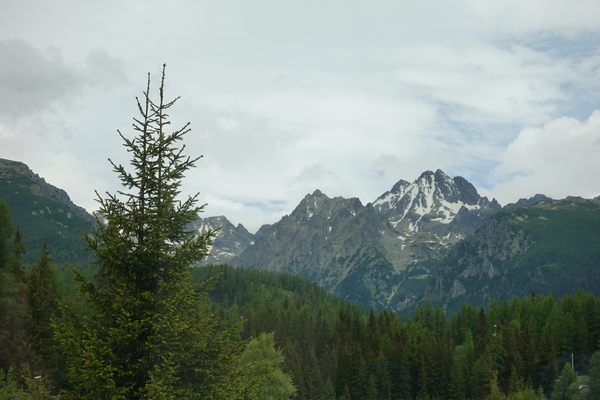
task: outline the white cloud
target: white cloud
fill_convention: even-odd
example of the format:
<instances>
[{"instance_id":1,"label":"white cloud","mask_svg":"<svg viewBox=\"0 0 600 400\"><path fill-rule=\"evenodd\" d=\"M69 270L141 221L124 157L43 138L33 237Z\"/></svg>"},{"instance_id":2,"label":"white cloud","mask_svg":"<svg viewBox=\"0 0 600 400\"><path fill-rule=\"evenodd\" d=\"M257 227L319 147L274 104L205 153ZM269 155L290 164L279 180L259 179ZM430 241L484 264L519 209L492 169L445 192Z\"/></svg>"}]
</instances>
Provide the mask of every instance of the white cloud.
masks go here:
<instances>
[{"instance_id":1,"label":"white cloud","mask_svg":"<svg viewBox=\"0 0 600 400\"><path fill-rule=\"evenodd\" d=\"M600 181L598 177L600 166L600 110L596 110L586 121L581 122L573 118L564 117L547 123L542 128L527 128L521 131L517 137L500 156L501 164L494 168L491 174L493 180L499 182L492 191L503 203L514 202L521 197L530 197L538 192L554 198L561 198L571 195L589 198L600 195Z\"/></svg>"},{"instance_id":2,"label":"white cloud","mask_svg":"<svg viewBox=\"0 0 600 400\"><path fill-rule=\"evenodd\" d=\"M105 51L97 50L91 50L84 62L84 67L69 65L64 61L60 49L56 47L51 47L41 50L21 40L12 40L8 41L0 41L0 57L3 61L0 65L0 115L6 120L13 122L44 112L55 112L62 105L71 105L76 99L81 97L85 88L96 84L108 85L122 82L124 77L120 70L119 61L109 57Z\"/></svg>"},{"instance_id":3,"label":"white cloud","mask_svg":"<svg viewBox=\"0 0 600 400\"><path fill-rule=\"evenodd\" d=\"M546 178L539 180L541 186L530 186L529 176L549 176L557 161L541 156L569 146L540 142L543 135L559 141L567 137L566 120L583 130L595 117L578 125L567 117L585 119L600 106L600 51L596 48L600 34L600 5L597 1L519 0L498 1L478 0L407 2L384 0L378 2L239 0L223 2L195 2L175 0L168 5L150 0L141 7L113 0L90 4L68 0L57 0L50 5L29 0L6 0L0 18L0 59L9 60L0 66L0 157L23 160L53 184L62 185L76 202L91 208L90 188L115 191L119 184L105 158L126 164L127 156L115 131L130 134L131 117L136 114L135 99L145 88L146 71L151 71L155 88L162 62L167 62L167 97L183 96L171 112L174 127L191 120L192 132L185 138L189 155L205 154L183 184L185 192L200 192L209 203L207 213L221 212L242 224L256 226L291 211L305 194L319 189L329 196L359 197L366 204L401 179L413 180L423 171L440 168L452 175L461 175L509 202L531 194L516 191L537 188L548 195L556 185ZM517 164L521 154L539 154L534 164ZM575 172L575 163L566 163L554 176ZM524 151L527 135L538 144ZM593 171L584 179L595 182ZM76 171L76 177L68 179L69 171Z\"/></svg>"}]
</instances>

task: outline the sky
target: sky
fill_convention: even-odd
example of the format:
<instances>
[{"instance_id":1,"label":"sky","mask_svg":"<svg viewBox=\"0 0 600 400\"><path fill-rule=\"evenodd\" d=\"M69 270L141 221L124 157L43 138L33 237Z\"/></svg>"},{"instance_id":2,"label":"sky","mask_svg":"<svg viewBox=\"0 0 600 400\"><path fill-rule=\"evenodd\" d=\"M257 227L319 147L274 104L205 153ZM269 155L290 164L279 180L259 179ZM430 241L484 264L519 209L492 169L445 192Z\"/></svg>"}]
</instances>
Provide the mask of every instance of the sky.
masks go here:
<instances>
[{"instance_id":1,"label":"sky","mask_svg":"<svg viewBox=\"0 0 600 400\"><path fill-rule=\"evenodd\" d=\"M107 0L94 2L77 0L0 0L0 158L21 161L52 184L67 191L74 202L91 212L97 209L95 190L104 196L122 189L108 159L126 165L130 159L117 130L132 138L132 123L137 111L135 97L142 97L149 72L155 99L162 66L166 62L166 98L181 97L169 112L174 129L191 122L192 131L185 136L186 154L203 157L183 180L182 195L200 193L200 201L207 204L202 217L221 215L253 232L291 212L304 196L318 189L330 197L357 197L365 204L376 199L401 179L414 182L423 171L441 169L451 177L462 176L474 184L480 194L497 200L503 205L541 193L554 198L573 196L591 198L600 195L600 4L597 0L439 0L424 1L384 0L170 0Z\"/></svg>"}]
</instances>

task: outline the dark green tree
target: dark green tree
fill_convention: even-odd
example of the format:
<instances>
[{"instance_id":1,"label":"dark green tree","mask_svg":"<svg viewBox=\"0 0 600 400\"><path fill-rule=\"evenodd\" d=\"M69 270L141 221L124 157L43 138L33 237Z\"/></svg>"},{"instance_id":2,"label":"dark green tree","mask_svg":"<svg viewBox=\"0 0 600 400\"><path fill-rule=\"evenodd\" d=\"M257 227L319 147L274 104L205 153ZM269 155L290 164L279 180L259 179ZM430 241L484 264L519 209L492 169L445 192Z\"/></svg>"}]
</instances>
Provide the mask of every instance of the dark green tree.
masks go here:
<instances>
[{"instance_id":1,"label":"dark green tree","mask_svg":"<svg viewBox=\"0 0 600 400\"><path fill-rule=\"evenodd\" d=\"M16 237L13 242L9 242L15 231L12 225L12 219L8 205L4 200L0 200L0 344L0 368L7 370L12 367L20 374L23 368L29 361L29 356L26 345L26 320L27 312L25 294L25 285L23 281L24 271L23 273L22 259L15 251L20 246L14 244L15 240L20 243L20 236Z\"/></svg>"},{"instance_id":2,"label":"dark green tree","mask_svg":"<svg viewBox=\"0 0 600 400\"><path fill-rule=\"evenodd\" d=\"M496 371L492 374L492 379L490 383L490 392L485 398L485 400L504 400L507 398L502 393L499 388L498 383L498 377Z\"/></svg>"},{"instance_id":3,"label":"dark green tree","mask_svg":"<svg viewBox=\"0 0 600 400\"><path fill-rule=\"evenodd\" d=\"M476 361L473 365L470 384L473 397L477 399L482 399L489 395L491 390L491 383L494 378L494 371L492 368L492 364L491 355L488 347L483 349L483 353Z\"/></svg>"},{"instance_id":4,"label":"dark green tree","mask_svg":"<svg viewBox=\"0 0 600 400\"><path fill-rule=\"evenodd\" d=\"M0 200L0 270L4 271L8 269L12 255L12 247L8 241L13 236L14 230L12 224L12 220L8 205L4 200Z\"/></svg>"},{"instance_id":5,"label":"dark green tree","mask_svg":"<svg viewBox=\"0 0 600 400\"><path fill-rule=\"evenodd\" d=\"M83 399L172 399L238 398L242 392L235 364L243 348L230 339L236 327L223 331L217 330L217 320L212 314L201 312L201 304L214 280L201 286L198 291L190 279L190 268L206 256L215 231L210 231L198 236L186 229L186 224L196 219L203 206L197 206L197 195L180 201L180 185L185 172L199 159L185 156L180 142L189 130L189 123L177 130L167 132L170 123L167 112L177 99L169 102L165 100L165 70L164 66L157 101L150 99L150 74L143 101L137 100L140 117L134 119L135 138L131 139L119 132L131 157L132 172L110 161L124 188L117 194L107 194L106 198L99 197L98 229L84 236L87 246L95 255L98 272L93 283L74 270L75 277L92 310L92 317L79 317L67 307L63 307L64 318L56 323L57 337L69 363L70 381L76 394Z\"/></svg>"},{"instance_id":6,"label":"dark green tree","mask_svg":"<svg viewBox=\"0 0 600 400\"><path fill-rule=\"evenodd\" d=\"M530 327L529 321L526 321L525 327L520 336L520 351L523 364L523 371L520 373L527 386L533 386L533 379L536 375L536 369L537 360L536 347Z\"/></svg>"},{"instance_id":7,"label":"dark green tree","mask_svg":"<svg viewBox=\"0 0 600 400\"><path fill-rule=\"evenodd\" d=\"M55 311L57 305L56 282L56 278L51 267L52 260L48 246L44 242L41 255L39 262L32 266L27 284L28 288L27 294L28 298L30 326L30 339L38 359L35 364L31 366L36 374L49 375L55 366L53 335L53 331L51 325L51 318Z\"/></svg>"},{"instance_id":8,"label":"dark green tree","mask_svg":"<svg viewBox=\"0 0 600 400\"><path fill-rule=\"evenodd\" d=\"M392 385L392 399L397 400L409 399L411 396L411 382L409 357L406 348L409 339L406 329L403 327L393 333L393 344L390 362L390 374Z\"/></svg>"},{"instance_id":9,"label":"dark green tree","mask_svg":"<svg viewBox=\"0 0 600 400\"><path fill-rule=\"evenodd\" d=\"M544 329L540 350L538 352L540 355L539 361L540 367L539 366L540 372L538 375L538 381L536 386L542 387L545 395L550 396L555 381L558 376L558 368L556 358L556 354L553 337L552 326L548 324Z\"/></svg>"},{"instance_id":10,"label":"dark green tree","mask_svg":"<svg viewBox=\"0 0 600 400\"><path fill-rule=\"evenodd\" d=\"M14 236L12 247L13 260L13 273L19 282L24 282L25 278L24 259L26 251L26 244L23 240L23 236L19 226L17 226Z\"/></svg>"}]
</instances>

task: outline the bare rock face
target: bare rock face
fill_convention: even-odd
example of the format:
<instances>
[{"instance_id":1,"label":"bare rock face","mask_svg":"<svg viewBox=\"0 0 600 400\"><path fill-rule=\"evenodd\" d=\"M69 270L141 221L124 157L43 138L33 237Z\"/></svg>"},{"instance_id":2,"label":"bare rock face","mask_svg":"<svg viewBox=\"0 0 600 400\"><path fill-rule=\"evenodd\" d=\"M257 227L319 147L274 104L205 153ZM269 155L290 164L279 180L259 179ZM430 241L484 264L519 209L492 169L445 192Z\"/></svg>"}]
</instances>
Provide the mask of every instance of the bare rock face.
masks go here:
<instances>
[{"instance_id":1,"label":"bare rock face","mask_svg":"<svg viewBox=\"0 0 600 400\"><path fill-rule=\"evenodd\" d=\"M475 233L453 246L439 265L435 279L422 291L423 295L417 302L422 304L429 298L450 311L456 311L464 301L477 306L483 306L492 299L507 298L527 295L533 292L540 293L552 292L556 296L575 293L579 288L598 295L600 288L600 277L596 271L600 258L600 204L594 200L568 197L562 200L540 199L536 201L522 202L526 205L509 204L501 211L486 219Z\"/></svg>"},{"instance_id":2,"label":"bare rock face","mask_svg":"<svg viewBox=\"0 0 600 400\"><path fill-rule=\"evenodd\" d=\"M187 229L195 231L199 234L203 234L211 230L216 230L216 236L213 241L213 244L209 250L210 255L203 260L199 265L215 264L226 263L239 254L249 246L253 244L254 236L244 226L240 224L236 227L224 216L216 216L214 217L200 218L188 225Z\"/></svg>"},{"instance_id":3,"label":"bare rock face","mask_svg":"<svg viewBox=\"0 0 600 400\"><path fill-rule=\"evenodd\" d=\"M330 198L318 190L304 198L292 213L274 224L261 227L255 236L254 243L232 260L232 264L295 274L313 280L334 293L367 306L400 308L413 303L409 294L415 287L421 290L432 275L430 261L443 257L452 245L476 230L486 216L501 209L497 202L480 196L471 184L461 177L451 178L439 170L425 172L413 183L401 180L372 203L363 206L359 199Z\"/></svg>"},{"instance_id":4,"label":"bare rock face","mask_svg":"<svg viewBox=\"0 0 600 400\"><path fill-rule=\"evenodd\" d=\"M536 203L540 201L548 200L552 200L552 199L542 194L537 194L532 197L528 199L524 198L519 199L516 203L516 205L523 205L521 206L530 205Z\"/></svg>"}]
</instances>

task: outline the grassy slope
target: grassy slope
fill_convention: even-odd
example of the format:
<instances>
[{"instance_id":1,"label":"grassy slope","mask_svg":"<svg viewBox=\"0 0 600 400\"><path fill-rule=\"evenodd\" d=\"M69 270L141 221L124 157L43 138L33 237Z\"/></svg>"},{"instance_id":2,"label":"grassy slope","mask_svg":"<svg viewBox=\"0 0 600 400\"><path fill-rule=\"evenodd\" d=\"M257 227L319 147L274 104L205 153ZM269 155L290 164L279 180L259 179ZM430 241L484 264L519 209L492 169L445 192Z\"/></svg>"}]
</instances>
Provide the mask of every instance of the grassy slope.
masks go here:
<instances>
[{"instance_id":1,"label":"grassy slope","mask_svg":"<svg viewBox=\"0 0 600 400\"><path fill-rule=\"evenodd\" d=\"M493 298L525 296L533 292L540 293L552 292L557 297L567 294L574 294L579 288L597 296L600 295L600 204L580 198L568 198L563 200L541 202L530 206L520 206L509 212L500 212L492 217L504 224L509 231L516 232L521 230L534 241L533 247L522 257L518 256L503 260L489 259L501 274L493 278L477 278L461 279L467 290L466 295L448 302L448 310L457 311L463 301L476 306L483 306ZM481 262L477 249L464 246L463 251ZM446 272L445 277L453 279Z\"/></svg>"},{"instance_id":2,"label":"grassy slope","mask_svg":"<svg viewBox=\"0 0 600 400\"><path fill-rule=\"evenodd\" d=\"M47 198L35 195L30 190L31 181L25 177L0 178L0 198L7 202L10 208L13 226L19 226L27 244L28 255L27 262L33 262L39 253L43 242L47 242L50 247L52 255L57 262L82 262L89 260L89 255L81 251L84 244L80 239L81 235L78 230L88 231L91 227L89 223L73 213L66 205Z\"/></svg>"}]
</instances>

